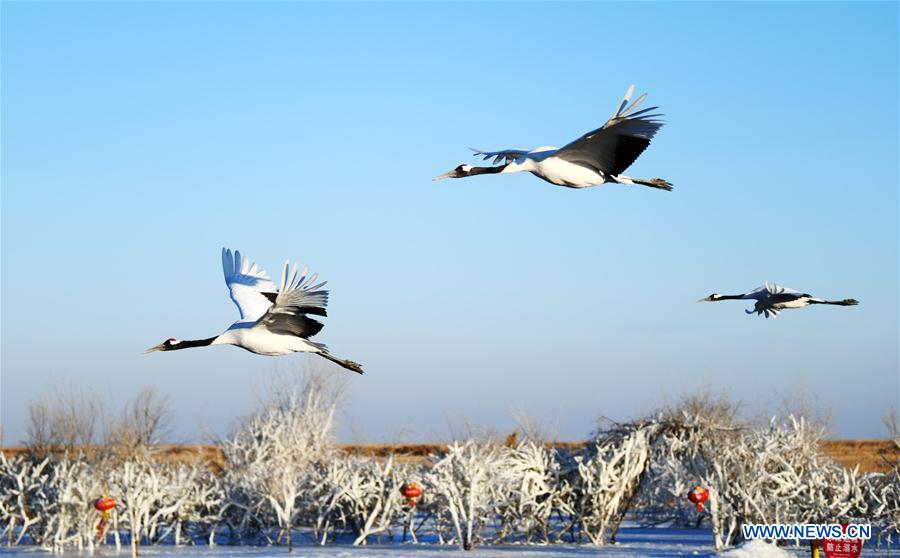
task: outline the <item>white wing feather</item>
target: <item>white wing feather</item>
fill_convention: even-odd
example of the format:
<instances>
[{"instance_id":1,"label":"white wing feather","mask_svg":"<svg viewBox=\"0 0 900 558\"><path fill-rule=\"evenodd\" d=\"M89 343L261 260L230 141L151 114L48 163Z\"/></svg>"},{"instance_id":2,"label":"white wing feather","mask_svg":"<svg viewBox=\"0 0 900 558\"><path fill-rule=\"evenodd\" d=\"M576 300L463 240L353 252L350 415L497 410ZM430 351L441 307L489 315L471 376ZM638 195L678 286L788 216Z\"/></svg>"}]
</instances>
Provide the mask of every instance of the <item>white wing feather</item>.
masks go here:
<instances>
[{"instance_id":1,"label":"white wing feather","mask_svg":"<svg viewBox=\"0 0 900 558\"><path fill-rule=\"evenodd\" d=\"M308 268L304 268L298 273L297 265L290 266L290 261L286 261L282 275L281 284L275 303L275 307L296 307L321 309L323 316L328 300L328 290L318 290L328 282L315 283L318 277L315 273L309 274Z\"/></svg>"},{"instance_id":2,"label":"white wing feather","mask_svg":"<svg viewBox=\"0 0 900 558\"><path fill-rule=\"evenodd\" d=\"M770 294L784 294L803 295L800 291L780 286L774 283L770 284L766 281L765 287Z\"/></svg>"},{"instance_id":3,"label":"white wing feather","mask_svg":"<svg viewBox=\"0 0 900 558\"><path fill-rule=\"evenodd\" d=\"M255 322L272 306L272 302L262 293L276 293L276 287L264 270L260 269L245 256L241 255L237 250L233 252L229 249L223 248L222 253L223 270L226 284L229 289L231 298L238 308L242 322Z\"/></svg>"}]
</instances>

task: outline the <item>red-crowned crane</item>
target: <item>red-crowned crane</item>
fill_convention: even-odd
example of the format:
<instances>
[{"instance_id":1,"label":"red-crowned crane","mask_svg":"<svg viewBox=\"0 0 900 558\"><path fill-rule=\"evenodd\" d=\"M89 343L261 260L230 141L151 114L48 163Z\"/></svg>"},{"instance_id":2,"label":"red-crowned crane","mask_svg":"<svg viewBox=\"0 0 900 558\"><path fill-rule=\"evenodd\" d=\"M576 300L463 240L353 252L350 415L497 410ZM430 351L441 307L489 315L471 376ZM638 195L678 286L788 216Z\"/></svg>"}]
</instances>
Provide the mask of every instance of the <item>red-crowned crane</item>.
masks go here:
<instances>
[{"instance_id":1,"label":"red-crowned crane","mask_svg":"<svg viewBox=\"0 0 900 558\"><path fill-rule=\"evenodd\" d=\"M267 274L239 252L223 248L222 259L225 281L229 289L231 298L238 307L241 318L220 335L202 340L179 340L171 338L156 346L150 348L145 352L176 350L210 345L231 344L257 354L274 356L300 352L314 353L347 369L363 374L362 366L352 361L338 358L330 354L325 345L309 340L325 326L307 315L326 316L328 290L321 290L325 282L315 284L318 274L309 274L306 268L298 273L296 264L292 266L286 261L282 275L280 287L276 287Z\"/></svg>"},{"instance_id":2,"label":"red-crowned crane","mask_svg":"<svg viewBox=\"0 0 900 558\"><path fill-rule=\"evenodd\" d=\"M647 98L645 93L632 103L628 104L634 89L633 84L628 90L613 116L601 127L587 133L561 148L545 146L528 151L512 149L492 152L473 150L485 160L493 158L493 167L475 167L465 164L432 179L459 178L484 174L504 174L527 172L555 185L579 189L607 183L638 184L668 191L672 191L672 185L659 177L647 180L629 177L622 174L639 156L647 147L656 133L664 124L657 119L662 115L652 113L657 107L634 111Z\"/></svg>"},{"instance_id":3,"label":"red-crowned crane","mask_svg":"<svg viewBox=\"0 0 900 558\"><path fill-rule=\"evenodd\" d=\"M857 305L858 301L854 299L847 299L836 301L815 298L811 295L766 282L764 286L743 294L733 295L722 295L714 293L707 297L699 300L698 302L706 302L726 300L756 300L753 310L744 310L748 314L765 315L766 318L777 317L781 310L795 308L800 308L817 304L845 306Z\"/></svg>"}]
</instances>

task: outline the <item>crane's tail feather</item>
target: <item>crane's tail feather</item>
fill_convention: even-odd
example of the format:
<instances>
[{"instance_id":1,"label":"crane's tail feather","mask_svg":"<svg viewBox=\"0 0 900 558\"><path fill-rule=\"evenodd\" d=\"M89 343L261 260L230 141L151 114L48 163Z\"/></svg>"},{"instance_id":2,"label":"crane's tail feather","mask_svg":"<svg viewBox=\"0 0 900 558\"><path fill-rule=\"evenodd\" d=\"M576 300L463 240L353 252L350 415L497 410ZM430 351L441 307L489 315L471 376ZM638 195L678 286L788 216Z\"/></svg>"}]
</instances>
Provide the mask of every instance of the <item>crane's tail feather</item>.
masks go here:
<instances>
[{"instance_id":1,"label":"crane's tail feather","mask_svg":"<svg viewBox=\"0 0 900 558\"><path fill-rule=\"evenodd\" d=\"M348 360L338 358L334 356L327 352L322 352L315 353L326 359L337 364L342 367L362 375L364 373L361 365L355 362Z\"/></svg>"}]
</instances>

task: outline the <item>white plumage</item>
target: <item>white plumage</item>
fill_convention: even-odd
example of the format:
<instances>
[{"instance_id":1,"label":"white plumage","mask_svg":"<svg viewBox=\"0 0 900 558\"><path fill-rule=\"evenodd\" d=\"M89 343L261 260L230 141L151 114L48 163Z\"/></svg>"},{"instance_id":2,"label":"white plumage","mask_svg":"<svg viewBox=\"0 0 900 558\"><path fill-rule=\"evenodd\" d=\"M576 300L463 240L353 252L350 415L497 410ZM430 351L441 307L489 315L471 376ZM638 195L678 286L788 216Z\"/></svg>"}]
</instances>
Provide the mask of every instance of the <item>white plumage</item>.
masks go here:
<instances>
[{"instance_id":1,"label":"white plumage","mask_svg":"<svg viewBox=\"0 0 900 558\"><path fill-rule=\"evenodd\" d=\"M657 107L651 107L638 111L634 110L646 99L646 93L628 105L635 86L631 85L611 118L601 127L585 134L561 148L546 146L536 148L529 151L512 149L491 152L475 150L475 155L482 156L484 160L493 159L493 167L474 167L470 165L462 165L433 179L460 178L482 174L507 174L521 172L529 172L552 184L573 188L584 188L606 183L637 184L670 191L673 185L662 179L656 178L648 180L629 177L622 174L639 156L647 147L663 123L657 119L661 114L651 114Z\"/></svg>"},{"instance_id":2,"label":"white plumage","mask_svg":"<svg viewBox=\"0 0 900 558\"><path fill-rule=\"evenodd\" d=\"M834 301L813 297L812 295L778 285L765 282L764 286L739 295L722 295L715 293L697 302L702 302L728 300L755 300L754 308L745 310L747 314L763 315L767 318L778 316L781 310L795 308L800 308L816 304L847 306L857 305L858 301L854 299L846 299L838 301Z\"/></svg>"},{"instance_id":3,"label":"white plumage","mask_svg":"<svg viewBox=\"0 0 900 558\"><path fill-rule=\"evenodd\" d=\"M235 323L246 322L256 322L273 304L262 292L274 293L279 291L275 285L265 271L261 270L245 256L241 256L240 252L236 251L232 254L231 250L223 248L222 253L222 259L224 278L231 298L238 308L241 320Z\"/></svg>"},{"instance_id":4,"label":"white plumage","mask_svg":"<svg viewBox=\"0 0 900 558\"><path fill-rule=\"evenodd\" d=\"M329 292L321 289L326 282L316 283L317 274L310 274L306 267L299 271L297 265L286 262L282 274L280 286L276 287L266 273L239 252L223 248L222 253L223 272L230 296L239 310L240 318L221 334L215 337L200 340L180 341L171 337L161 344L151 348L146 352L173 350L210 345L231 344L261 355L276 356L299 352L309 352L317 354L350 370L362 373L362 368L355 362L337 358L329 353L326 346L309 340L323 328L323 324L308 316L313 315L325 316Z\"/></svg>"}]
</instances>

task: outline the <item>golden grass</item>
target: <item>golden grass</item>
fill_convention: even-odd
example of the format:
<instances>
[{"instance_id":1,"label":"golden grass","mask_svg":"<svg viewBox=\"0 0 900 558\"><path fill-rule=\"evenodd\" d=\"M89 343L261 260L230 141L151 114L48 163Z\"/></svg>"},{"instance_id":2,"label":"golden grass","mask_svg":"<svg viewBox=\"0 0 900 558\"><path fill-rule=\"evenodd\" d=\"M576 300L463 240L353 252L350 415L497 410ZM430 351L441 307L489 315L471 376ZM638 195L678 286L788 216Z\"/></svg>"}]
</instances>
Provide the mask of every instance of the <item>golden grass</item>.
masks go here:
<instances>
[{"instance_id":1,"label":"golden grass","mask_svg":"<svg viewBox=\"0 0 900 558\"><path fill-rule=\"evenodd\" d=\"M858 465L861 472L884 472L890 469L890 463L900 460L900 453L893 441L885 439L871 440L827 440L822 442L821 447L823 453L845 467L850 468ZM424 461L428 456L446 450L447 444L356 444L354 445L343 445L338 448L347 454L377 458L384 458L393 454L397 461L406 463ZM224 469L225 459L219 447L211 445L162 445L157 447L153 453L154 459L165 462L178 463L203 462L218 474ZM1 449L8 457L25 453L27 449L18 445ZM576 449L584 446L586 442L560 442L551 444L557 447L569 449Z\"/></svg>"},{"instance_id":2,"label":"golden grass","mask_svg":"<svg viewBox=\"0 0 900 558\"><path fill-rule=\"evenodd\" d=\"M900 451L892 440L878 439L869 440L826 440L821 443L821 451L845 467L852 468L858 465L861 472L886 472L890 467L890 463L900 461Z\"/></svg>"}]
</instances>

